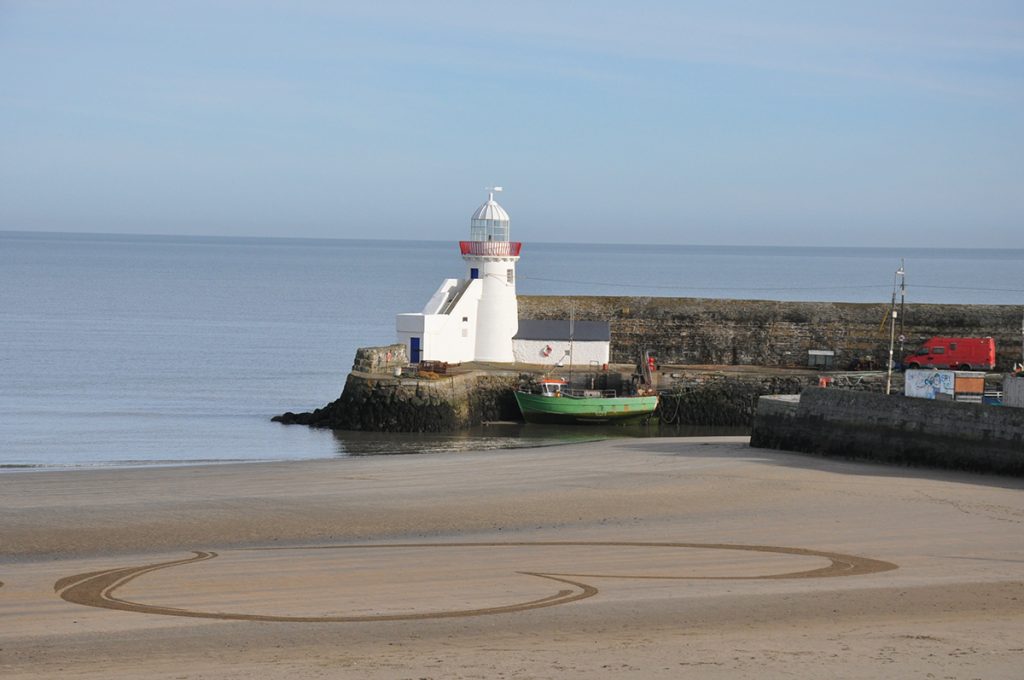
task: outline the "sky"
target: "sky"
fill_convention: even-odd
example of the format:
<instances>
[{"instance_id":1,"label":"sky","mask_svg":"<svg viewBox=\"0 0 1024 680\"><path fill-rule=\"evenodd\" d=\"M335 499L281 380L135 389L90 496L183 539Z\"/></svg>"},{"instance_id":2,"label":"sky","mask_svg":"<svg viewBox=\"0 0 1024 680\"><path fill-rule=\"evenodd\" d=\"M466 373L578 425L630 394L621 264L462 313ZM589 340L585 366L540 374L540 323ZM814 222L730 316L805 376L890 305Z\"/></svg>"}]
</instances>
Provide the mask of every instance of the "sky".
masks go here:
<instances>
[{"instance_id":1,"label":"sky","mask_svg":"<svg viewBox=\"0 0 1024 680\"><path fill-rule=\"evenodd\" d=\"M1024 247L1024 3L1017 1L701 2L465 2L55 1L0 0L0 230L202 235L453 240L468 238L469 218L492 184L502 184L514 241L737 245Z\"/></svg>"}]
</instances>

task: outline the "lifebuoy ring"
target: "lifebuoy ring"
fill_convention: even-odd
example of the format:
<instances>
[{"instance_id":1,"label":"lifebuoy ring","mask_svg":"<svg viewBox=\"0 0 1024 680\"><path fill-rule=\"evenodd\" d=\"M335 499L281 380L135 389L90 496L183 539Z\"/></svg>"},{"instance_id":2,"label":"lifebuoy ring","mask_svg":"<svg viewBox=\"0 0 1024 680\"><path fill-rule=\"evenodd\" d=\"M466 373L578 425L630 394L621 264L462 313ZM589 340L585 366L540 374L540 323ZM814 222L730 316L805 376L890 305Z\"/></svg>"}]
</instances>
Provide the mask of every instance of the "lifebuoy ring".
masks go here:
<instances>
[{"instance_id":1,"label":"lifebuoy ring","mask_svg":"<svg viewBox=\"0 0 1024 680\"><path fill-rule=\"evenodd\" d=\"M551 346L547 345L541 350L541 354L545 357L549 356L552 352L553 351Z\"/></svg>"}]
</instances>

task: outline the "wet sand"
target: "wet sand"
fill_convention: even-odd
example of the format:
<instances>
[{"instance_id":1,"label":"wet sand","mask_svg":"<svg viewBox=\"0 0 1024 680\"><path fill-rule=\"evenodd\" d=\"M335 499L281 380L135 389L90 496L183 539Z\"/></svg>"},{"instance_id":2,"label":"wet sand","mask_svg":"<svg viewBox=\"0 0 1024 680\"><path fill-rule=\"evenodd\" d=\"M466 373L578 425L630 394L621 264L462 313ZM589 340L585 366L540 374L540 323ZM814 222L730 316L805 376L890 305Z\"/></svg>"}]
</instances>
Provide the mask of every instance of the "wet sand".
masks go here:
<instances>
[{"instance_id":1,"label":"wet sand","mask_svg":"<svg viewBox=\"0 0 1024 680\"><path fill-rule=\"evenodd\" d=\"M1019 678L1024 667L1024 482L1007 478L877 466L750 449L745 438L627 439L546 448L421 456L365 457L312 462L0 474L0 674L5 678L40 677L154 678L343 677L360 678L633 677L637 678L836 677Z\"/></svg>"}]
</instances>

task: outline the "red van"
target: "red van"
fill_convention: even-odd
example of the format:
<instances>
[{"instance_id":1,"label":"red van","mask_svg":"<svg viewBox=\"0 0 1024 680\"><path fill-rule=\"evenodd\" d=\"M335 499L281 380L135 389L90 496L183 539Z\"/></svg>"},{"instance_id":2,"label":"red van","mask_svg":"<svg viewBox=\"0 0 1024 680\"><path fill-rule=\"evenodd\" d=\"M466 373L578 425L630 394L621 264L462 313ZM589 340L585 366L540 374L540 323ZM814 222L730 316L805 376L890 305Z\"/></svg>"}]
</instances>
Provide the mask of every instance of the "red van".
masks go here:
<instances>
[{"instance_id":1,"label":"red van","mask_svg":"<svg viewBox=\"0 0 1024 680\"><path fill-rule=\"evenodd\" d=\"M929 339L914 353L903 358L904 367L915 369L923 367L966 370L991 370L995 365L995 344L993 338L935 337Z\"/></svg>"}]
</instances>

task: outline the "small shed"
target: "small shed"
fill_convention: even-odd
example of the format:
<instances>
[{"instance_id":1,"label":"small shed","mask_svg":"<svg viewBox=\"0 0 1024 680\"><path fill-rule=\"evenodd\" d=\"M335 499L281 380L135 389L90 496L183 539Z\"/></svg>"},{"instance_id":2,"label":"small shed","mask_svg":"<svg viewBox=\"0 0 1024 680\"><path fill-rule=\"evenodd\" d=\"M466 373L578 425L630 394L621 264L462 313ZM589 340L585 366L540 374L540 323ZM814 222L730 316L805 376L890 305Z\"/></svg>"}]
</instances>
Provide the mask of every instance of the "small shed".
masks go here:
<instances>
[{"instance_id":1,"label":"small shed","mask_svg":"<svg viewBox=\"0 0 1024 680\"><path fill-rule=\"evenodd\" d=\"M610 322L604 321L558 319L554 320L520 319L517 333L513 338L513 351L516 363L547 364L554 366L568 366L571 360L573 366L602 366L608 363L610 355Z\"/></svg>"},{"instance_id":2,"label":"small shed","mask_svg":"<svg viewBox=\"0 0 1024 680\"><path fill-rule=\"evenodd\" d=\"M812 349L808 351L808 367L825 370L829 370L833 369L835 360L835 352L831 350L820 350Z\"/></svg>"}]
</instances>

